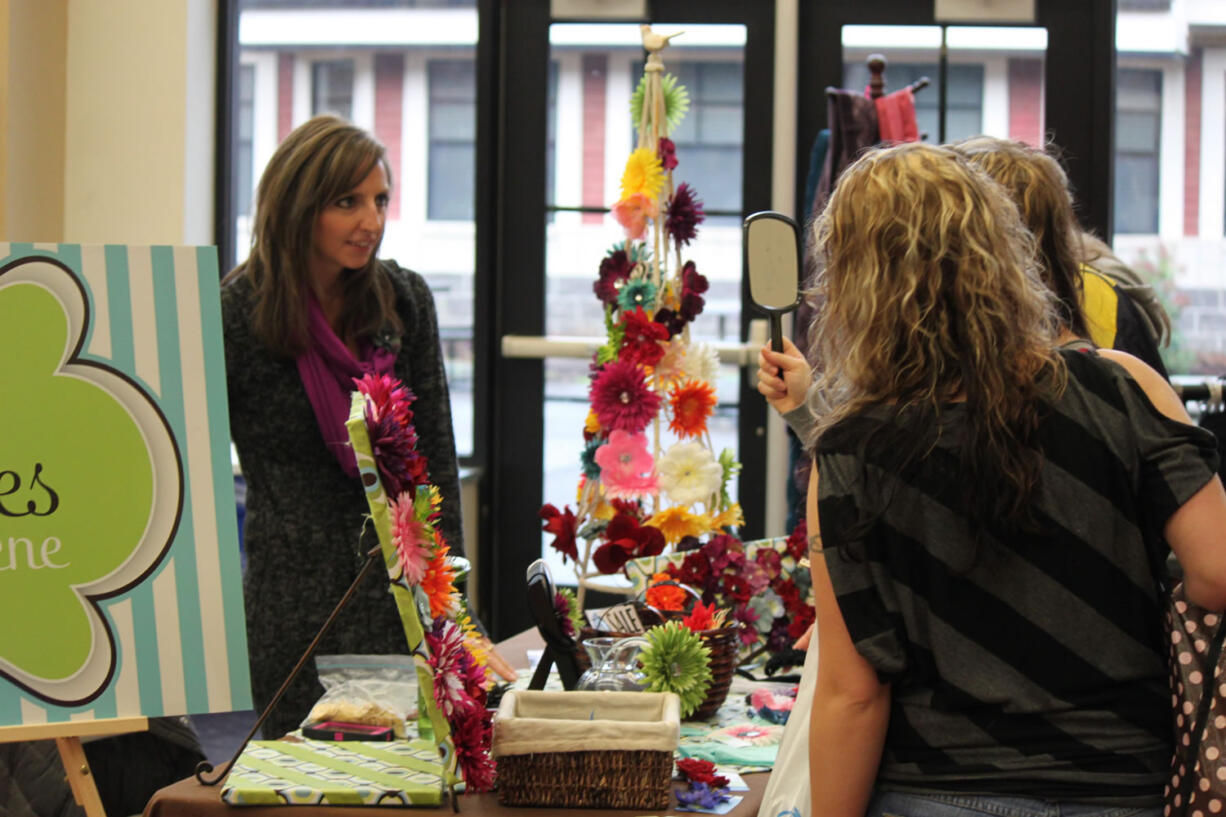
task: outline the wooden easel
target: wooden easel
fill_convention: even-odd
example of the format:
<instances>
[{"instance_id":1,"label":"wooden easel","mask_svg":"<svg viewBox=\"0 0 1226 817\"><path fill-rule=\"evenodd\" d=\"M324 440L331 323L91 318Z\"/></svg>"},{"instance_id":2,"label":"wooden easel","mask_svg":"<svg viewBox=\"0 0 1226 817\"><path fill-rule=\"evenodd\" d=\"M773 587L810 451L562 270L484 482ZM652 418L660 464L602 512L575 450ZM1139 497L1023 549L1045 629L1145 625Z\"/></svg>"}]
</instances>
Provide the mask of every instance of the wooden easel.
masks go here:
<instances>
[{"instance_id":1,"label":"wooden easel","mask_svg":"<svg viewBox=\"0 0 1226 817\"><path fill-rule=\"evenodd\" d=\"M148 720L145 716L120 718L0 727L0 743L54 739L75 800L84 810L88 817L106 817L81 741L83 736L108 736L146 731L148 727Z\"/></svg>"}]
</instances>

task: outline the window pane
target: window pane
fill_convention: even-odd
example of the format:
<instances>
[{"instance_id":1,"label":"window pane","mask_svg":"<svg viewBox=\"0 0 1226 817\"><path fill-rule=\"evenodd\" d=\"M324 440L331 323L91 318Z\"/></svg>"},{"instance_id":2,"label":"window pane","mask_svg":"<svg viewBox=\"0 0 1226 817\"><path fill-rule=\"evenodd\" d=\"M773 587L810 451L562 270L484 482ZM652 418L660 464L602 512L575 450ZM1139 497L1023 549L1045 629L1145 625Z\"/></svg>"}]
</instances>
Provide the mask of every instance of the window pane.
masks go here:
<instances>
[{"instance_id":1,"label":"window pane","mask_svg":"<svg viewBox=\"0 0 1226 817\"><path fill-rule=\"evenodd\" d=\"M432 220L471 220L473 213L475 140L475 64L470 60L434 60L429 63L429 125L430 139L428 172L429 176L428 218Z\"/></svg>"},{"instance_id":2,"label":"window pane","mask_svg":"<svg viewBox=\"0 0 1226 817\"><path fill-rule=\"evenodd\" d=\"M1155 114L1127 112L1120 110L1117 115L1117 150L1123 152L1134 152L1155 153L1158 144L1159 120Z\"/></svg>"},{"instance_id":3,"label":"window pane","mask_svg":"<svg viewBox=\"0 0 1226 817\"><path fill-rule=\"evenodd\" d=\"M1158 170L1155 158L1117 155L1115 166L1115 231L1122 233L1157 233Z\"/></svg>"},{"instance_id":4,"label":"window pane","mask_svg":"<svg viewBox=\"0 0 1226 817\"><path fill-rule=\"evenodd\" d=\"M255 68L251 65L240 65L236 77L238 99L237 106L234 162L235 166L235 177L233 190L235 214L239 216L249 216L253 197L253 146L254 92Z\"/></svg>"},{"instance_id":5,"label":"window pane","mask_svg":"<svg viewBox=\"0 0 1226 817\"><path fill-rule=\"evenodd\" d=\"M336 115L348 120L352 119L354 69L353 60L332 60L315 62L312 67L312 113L316 115L328 113Z\"/></svg>"}]
</instances>

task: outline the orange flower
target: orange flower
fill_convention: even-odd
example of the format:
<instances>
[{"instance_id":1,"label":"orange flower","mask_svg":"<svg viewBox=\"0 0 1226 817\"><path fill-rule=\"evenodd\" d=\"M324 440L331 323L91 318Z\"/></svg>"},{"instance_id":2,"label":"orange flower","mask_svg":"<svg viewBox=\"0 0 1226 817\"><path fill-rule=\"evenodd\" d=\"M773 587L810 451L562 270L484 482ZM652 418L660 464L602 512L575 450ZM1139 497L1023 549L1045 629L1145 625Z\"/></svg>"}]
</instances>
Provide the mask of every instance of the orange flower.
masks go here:
<instances>
[{"instance_id":1,"label":"orange flower","mask_svg":"<svg viewBox=\"0 0 1226 817\"><path fill-rule=\"evenodd\" d=\"M669 398L672 411L672 418L669 425L670 430L682 437L699 437L706 431L708 418L712 415L716 402L715 388L707 382L696 380L689 380L674 388Z\"/></svg>"},{"instance_id":2,"label":"orange flower","mask_svg":"<svg viewBox=\"0 0 1226 817\"><path fill-rule=\"evenodd\" d=\"M739 503L734 502L717 514L711 521L711 529L743 526L745 522L743 512Z\"/></svg>"},{"instance_id":3,"label":"orange flower","mask_svg":"<svg viewBox=\"0 0 1226 817\"><path fill-rule=\"evenodd\" d=\"M432 618L446 617L458 608L458 594L454 586L454 570L447 560L448 547L436 533L436 548L434 554L430 560L420 586L427 598Z\"/></svg>"},{"instance_id":4,"label":"orange flower","mask_svg":"<svg viewBox=\"0 0 1226 817\"><path fill-rule=\"evenodd\" d=\"M649 605L659 610L682 610L686 601L687 593L675 583L672 576L668 573L661 572L652 575L649 586L646 592L646 600Z\"/></svg>"},{"instance_id":5,"label":"orange flower","mask_svg":"<svg viewBox=\"0 0 1226 817\"><path fill-rule=\"evenodd\" d=\"M659 529L664 534L666 541L669 545L674 545L686 536L698 536L710 529L710 519L705 515L694 514L684 507L678 506L671 506L652 515L648 520L648 524Z\"/></svg>"},{"instance_id":6,"label":"orange flower","mask_svg":"<svg viewBox=\"0 0 1226 817\"><path fill-rule=\"evenodd\" d=\"M627 239L636 240L643 238L646 232L648 220L658 217L658 201L641 192L634 192L612 205L612 214L625 230Z\"/></svg>"}]
</instances>

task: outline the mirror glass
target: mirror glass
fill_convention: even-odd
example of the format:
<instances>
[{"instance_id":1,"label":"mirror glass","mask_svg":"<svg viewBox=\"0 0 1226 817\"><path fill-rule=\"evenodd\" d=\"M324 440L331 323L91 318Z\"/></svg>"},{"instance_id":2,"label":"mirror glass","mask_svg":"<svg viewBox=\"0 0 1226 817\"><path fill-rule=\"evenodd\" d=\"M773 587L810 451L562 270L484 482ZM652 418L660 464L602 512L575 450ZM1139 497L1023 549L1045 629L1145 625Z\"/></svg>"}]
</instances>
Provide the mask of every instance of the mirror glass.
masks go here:
<instances>
[{"instance_id":1,"label":"mirror glass","mask_svg":"<svg viewBox=\"0 0 1226 817\"><path fill-rule=\"evenodd\" d=\"M752 214L745 221L745 258L750 287L750 296L756 305L767 310L789 311L799 304L799 278L800 268L799 233L796 223L790 218L780 213L770 211Z\"/></svg>"}]
</instances>

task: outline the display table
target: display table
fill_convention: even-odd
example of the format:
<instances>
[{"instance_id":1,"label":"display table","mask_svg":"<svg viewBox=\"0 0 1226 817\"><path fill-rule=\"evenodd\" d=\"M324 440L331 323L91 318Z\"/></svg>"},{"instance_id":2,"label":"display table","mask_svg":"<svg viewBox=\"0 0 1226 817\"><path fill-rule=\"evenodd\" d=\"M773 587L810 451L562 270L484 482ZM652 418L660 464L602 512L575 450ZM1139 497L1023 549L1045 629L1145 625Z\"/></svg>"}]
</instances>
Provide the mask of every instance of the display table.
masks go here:
<instances>
[{"instance_id":1,"label":"display table","mask_svg":"<svg viewBox=\"0 0 1226 817\"><path fill-rule=\"evenodd\" d=\"M149 800L144 812L144 817L290 817L299 813L305 817L353 817L360 815L405 814L406 807L342 806L255 806L233 807L220 800L221 785L203 786L192 776L160 790ZM629 810L521 807L502 806L498 801L497 792L480 794L462 794L458 799L460 814L482 817L539 815L545 817L580 814L592 817L622 817L652 814L683 814L674 808L657 811L634 809ZM735 817L752 817L756 815L770 773L761 772L742 775L750 791L732 793L744 798L729 814ZM498 644L498 650L512 666L523 667L528 665L526 651L542 645L536 630L526 631ZM445 803L441 808L417 809L423 812L443 815L452 813L451 803Z\"/></svg>"}]
</instances>

